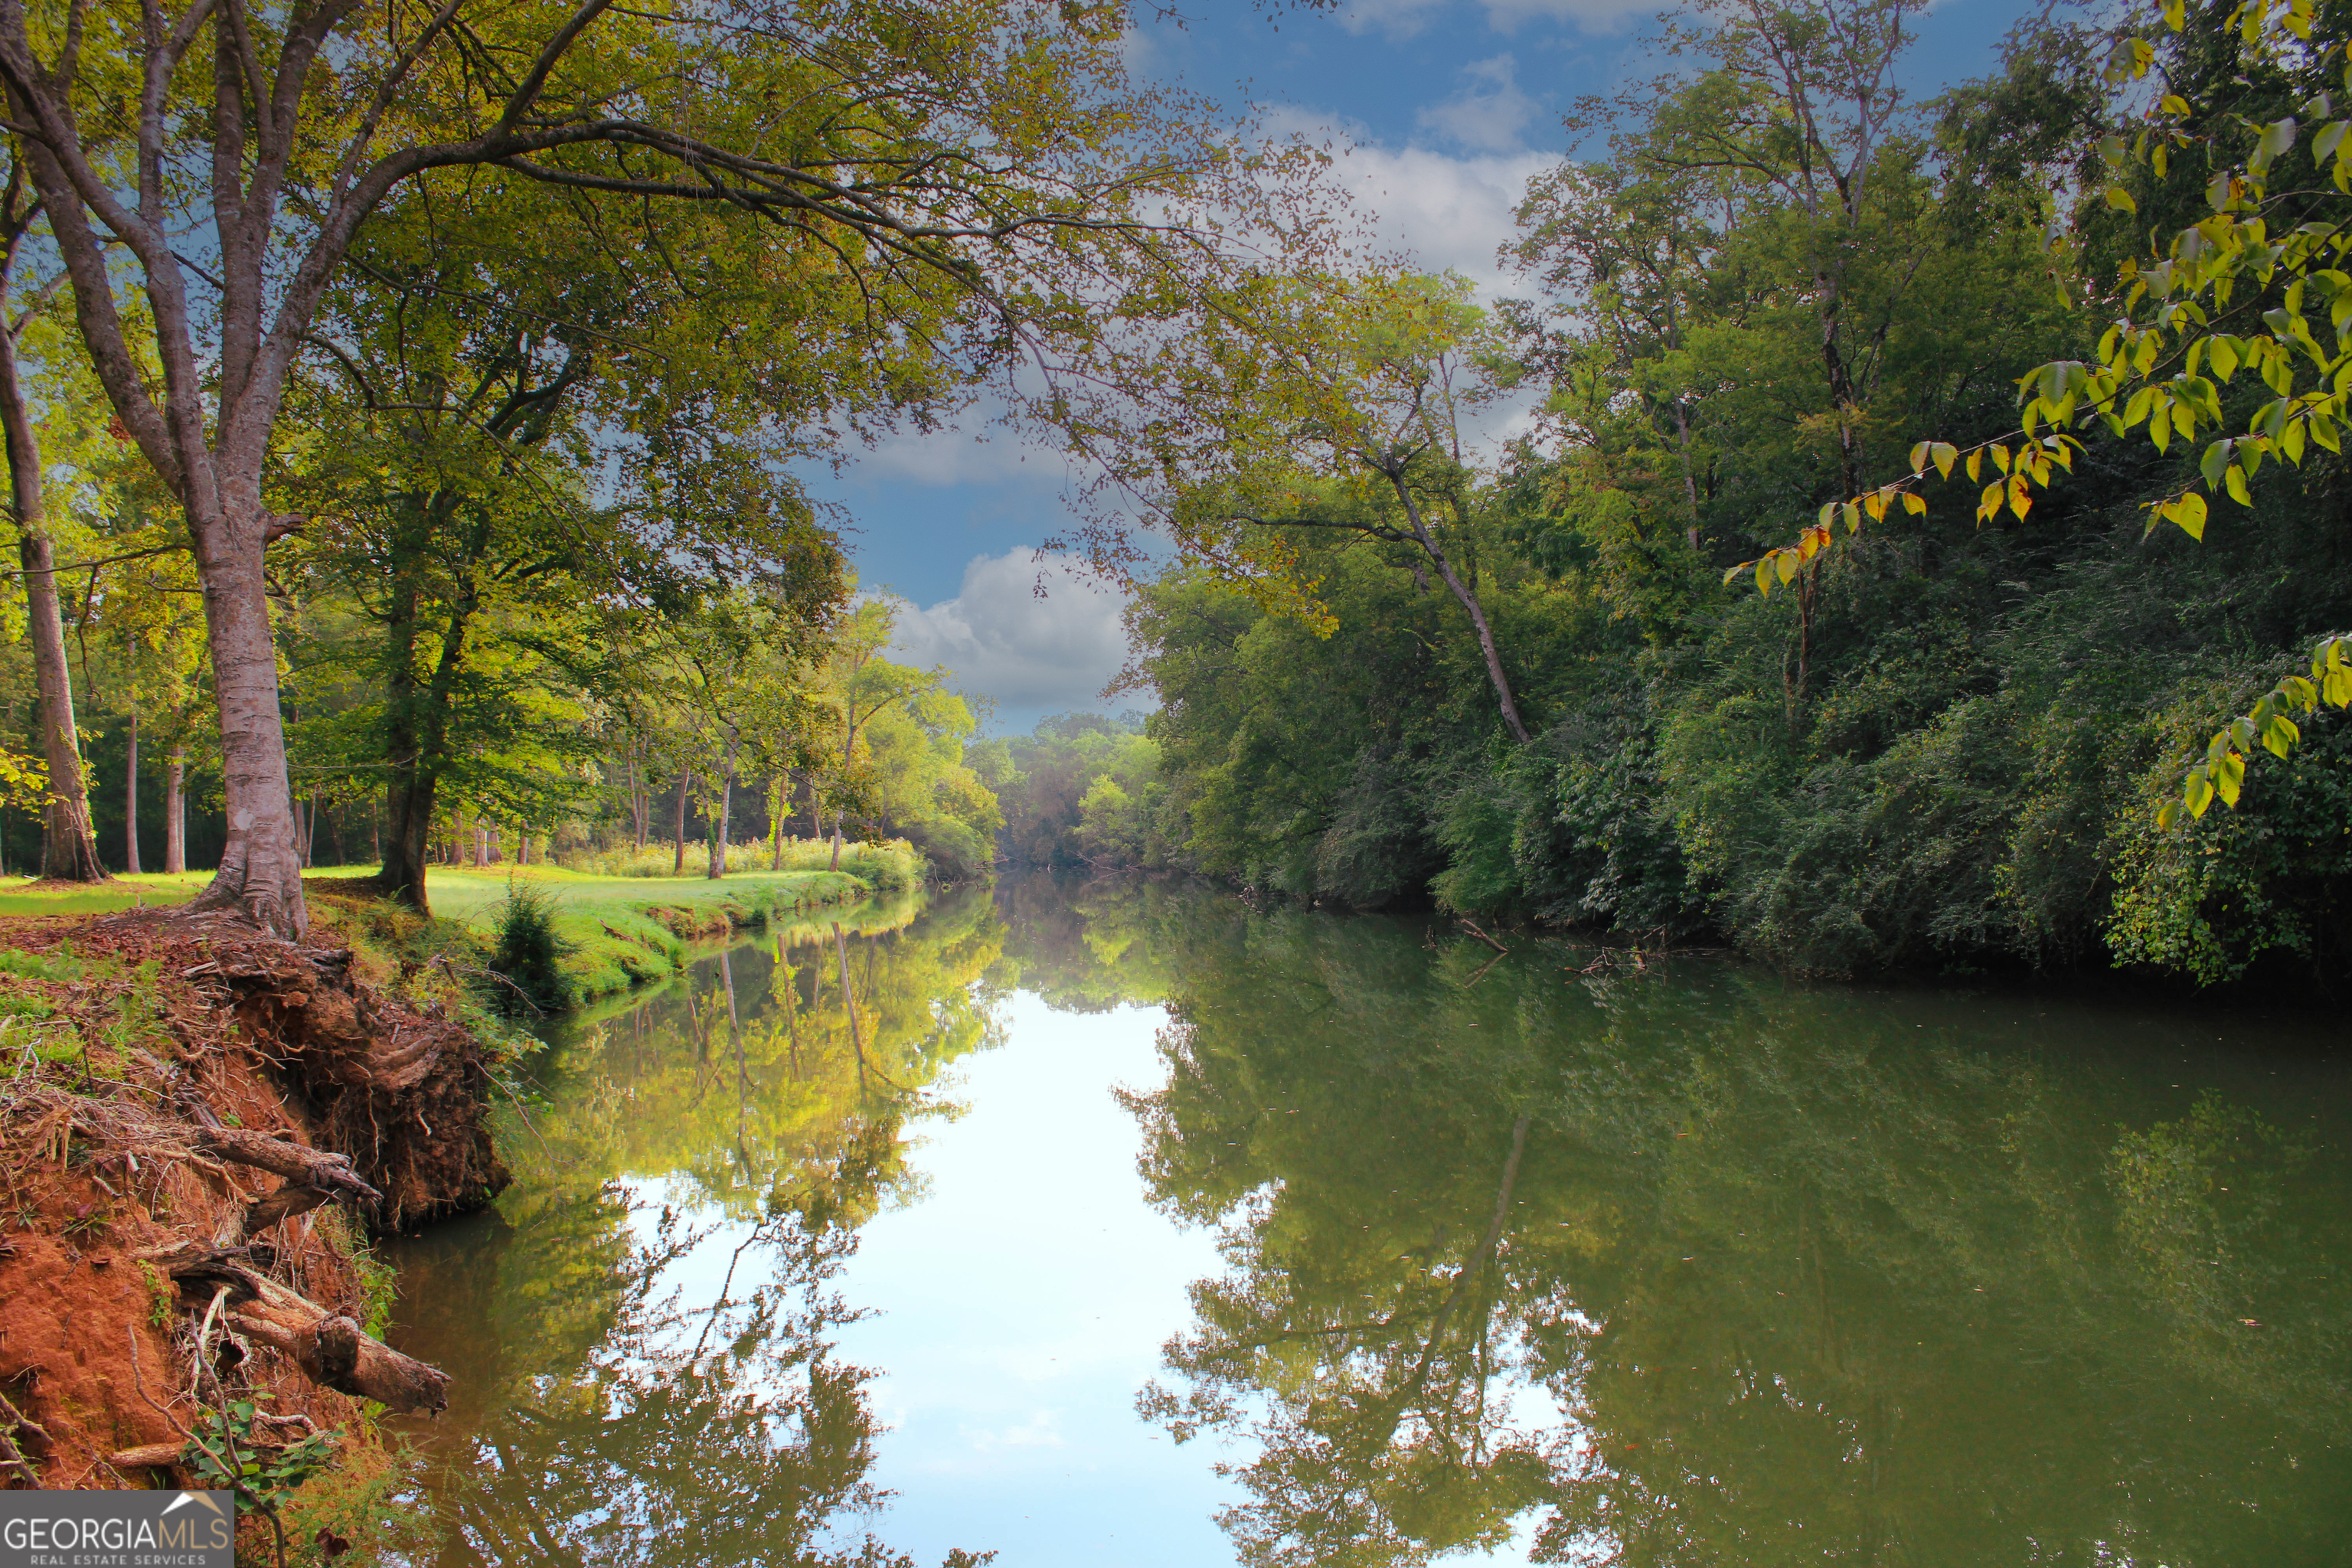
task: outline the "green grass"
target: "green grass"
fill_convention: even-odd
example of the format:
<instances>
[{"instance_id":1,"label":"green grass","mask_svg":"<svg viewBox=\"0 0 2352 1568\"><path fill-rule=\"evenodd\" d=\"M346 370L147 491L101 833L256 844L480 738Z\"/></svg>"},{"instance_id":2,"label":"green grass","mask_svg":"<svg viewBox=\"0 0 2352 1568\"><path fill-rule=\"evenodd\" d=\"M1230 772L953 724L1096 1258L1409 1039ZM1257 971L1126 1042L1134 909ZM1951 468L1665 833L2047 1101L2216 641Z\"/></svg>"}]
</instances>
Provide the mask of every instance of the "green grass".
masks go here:
<instances>
[{"instance_id":1,"label":"green grass","mask_svg":"<svg viewBox=\"0 0 2352 1568\"><path fill-rule=\"evenodd\" d=\"M168 875L154 873L119 877L105 885L33 889L33 881L12 875L0 879L0 916L39 916L110 912L142 905L175 904L187 901L212 879L210 870Z\"/></svg>"},{"instance_id":2,"label":"green grass","mask_svg":"<svg viewBox=\"0 0 2352 1568\"><path fill-rule=\"evenodd\" d=\"M675 973L686 965L696 941L723 937L733 929L798 910L859 903L874 892L863 880L843 872L736 872L722 879L601 876L551 867L473 869L436 868L428 872L427 893L436 915L488 935L495 926L496 908L507 897L509 878L527 882L553 906L556 934L573 948L562 965L583 1001Z\"/></svg>"},{"instance_id":3,"label":"green grass","mask_svg":"<svg viewBox=\"0 0 2352 1568\"><path fill-rule=\"evenodd\" d=\"M877 892L865 879L844 871L740 871L716 881L701 877L605 876L542 866L480 868L433 867L427 873L427 893L436 922L487 940L511 880L526 881L554 906L556 932L573 948L562 965L583 1001L678 973L691 958L695 943L770 919L789 919L796 910L844 910L874 900ZM41 916L100 913L144 904L184 903L211 879L209 871L175 876L144 875L91 888L30 888L28 883L0 881L0 915ZM333 896L337 883L373 876L374 866L313 868L305 882L320 894ZM345 939L358 940L356 924Z\"/></svg>"}]
</instances>

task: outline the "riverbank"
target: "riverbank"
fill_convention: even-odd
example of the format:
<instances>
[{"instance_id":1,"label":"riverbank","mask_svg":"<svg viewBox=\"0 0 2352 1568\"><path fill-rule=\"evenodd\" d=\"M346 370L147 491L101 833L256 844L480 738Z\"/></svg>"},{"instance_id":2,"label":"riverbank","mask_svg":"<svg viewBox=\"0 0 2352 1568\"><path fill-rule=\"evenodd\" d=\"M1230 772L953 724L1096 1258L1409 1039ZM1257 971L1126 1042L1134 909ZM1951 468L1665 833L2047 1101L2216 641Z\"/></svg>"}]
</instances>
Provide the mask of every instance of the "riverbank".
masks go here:
<instances>
[{"instance_id":1,"label":"riverbank","mask_svg":"<svg viewBox=\"0 0 2352 1568\"><path fill-rule=\"evenodd\" d=\"M393 1283L366 1240L482 1207L508 1183L487 1122L492 1058L481 1037L452 1016L453 983L429 973L405 996L367 982L348 949L278 942L223 919L136 912L0 922L0 1163L8 1205L0 1252L0 1464L9 1484L67 1488L220 1485L239 1472L248 1491L240 1560L270 1553L269 1504L292 1539L363 1538L386 1513L393 1468L371 1412L437 1410L446 1405L446 1377L380 1342Z\"/></svg>"},{"instance_id":2,"label":"riverbank","mask_svg":"<svg viewBox=\"0 0 2352 1568\"><path fill-rule=\"evenodd\" d=\"M499 914L513 889L525 889L548 905L555 934L566 949L557 963L581 1002L607 997L679 973L696 943L781 917L854 905L901 888L905 868L888 849L850 846L843 855L843 870L732 871L725 879L600 875L554 867L433 868L428 874L429 920L375 897L372 867L321 868L304 878L318 939L353 947L362 976L375 984L398 984L430 965L479 972L494 938ZM210 881L211 872L121 877L96 887L11 880L0 884L0 918L93 915L185 903Z\"/></svg>"}]
</instances>

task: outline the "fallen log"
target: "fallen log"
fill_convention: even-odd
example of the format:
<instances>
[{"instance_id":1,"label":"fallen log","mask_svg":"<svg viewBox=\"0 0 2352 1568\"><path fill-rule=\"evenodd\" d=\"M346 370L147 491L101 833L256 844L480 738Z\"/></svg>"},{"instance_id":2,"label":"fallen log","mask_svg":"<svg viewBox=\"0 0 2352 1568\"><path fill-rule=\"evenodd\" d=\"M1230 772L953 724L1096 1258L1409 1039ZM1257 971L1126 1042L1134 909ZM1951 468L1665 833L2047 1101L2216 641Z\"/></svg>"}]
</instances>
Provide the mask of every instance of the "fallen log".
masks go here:
<instances>
[{"instance_id":1,"label":"fallen log","mask_svg":"<svg viewBox=\"0 0 2352 1568\"><path fill-rule=\"evenodd\" d=\"M121 1469L176 1467L182 1463L186 1445L183 1443L162 1443L119 1450L108 1456L108 1463Z\"/></svg>"},{"instance_id":2,"label":"fallen log","mask_svg":"<svg viewBox=\"0 0 2352 1568\"><path fill-rule=\"evenodd\" d=\"M191 1302L207 1301L225 1289L227 1322L235 1331L282 1352L317 1384L377 1401L400 1413L446 1409L448 1377L439 1370L393 1350L362 1331L351 1319L326 1310L238 1262L231 1250L198 1248L184 1244L140 1255L161 1268Z\"/></svg>"},{"instance_id":3,"label":"fallen log","mask_svg":"<svg viewBox=\"0 0 2352 1568\"><path fill-rule=\"evenodd\" d=\"M380 1201L383 1194L357 1174L348 1155L312 1149L260 1132L215 1125L206 1129L198 1146L219 1157L274 1173L294 1183L331 1194L343 1193L370 1203Z\"/></svg>"}]
</instances>

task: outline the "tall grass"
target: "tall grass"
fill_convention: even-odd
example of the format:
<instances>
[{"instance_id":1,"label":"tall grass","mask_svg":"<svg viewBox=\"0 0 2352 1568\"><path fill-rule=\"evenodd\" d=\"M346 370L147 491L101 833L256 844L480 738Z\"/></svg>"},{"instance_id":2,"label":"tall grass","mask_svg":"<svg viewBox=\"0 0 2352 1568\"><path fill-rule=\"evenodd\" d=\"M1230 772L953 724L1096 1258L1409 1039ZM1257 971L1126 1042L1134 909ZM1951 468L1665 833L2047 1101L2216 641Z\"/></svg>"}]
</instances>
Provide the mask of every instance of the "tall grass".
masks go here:
<instances>
[{"instance_id":1,"label":"tall grass","mask_svg":"<svg viewBox=\"0 0 2352 1568\"><path fill-rule=\"evenodd\" d=\"M922 882L927 868L924 858L904 838L877 843L845 842L840 868L878 890L902 890ZM599 876L646 878L672 877L677 850L671 843L654 843L638 851L625 846L608 851L581 851L561 855L558 863L569 869ZM788 838L784 844L781 869L787 871L824 871L831 866L832 847L830 839ZM731 846L727 858L730 872L767 871L775 863L773 840L751 839ZM707 876L709 858L707 842L690 841L685 847L684 874L697 879Z\"/></svg>"}]
</instances>

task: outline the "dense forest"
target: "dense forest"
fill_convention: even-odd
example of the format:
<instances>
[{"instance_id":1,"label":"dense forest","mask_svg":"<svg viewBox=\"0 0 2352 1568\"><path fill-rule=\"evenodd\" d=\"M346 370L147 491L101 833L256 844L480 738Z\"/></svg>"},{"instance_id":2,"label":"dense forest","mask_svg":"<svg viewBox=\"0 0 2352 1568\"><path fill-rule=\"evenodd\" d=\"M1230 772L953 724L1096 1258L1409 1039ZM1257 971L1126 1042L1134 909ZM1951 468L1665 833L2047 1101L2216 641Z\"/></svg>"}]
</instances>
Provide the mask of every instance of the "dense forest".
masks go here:
<instances>
[{"instance_id":1,"label":"dense forest","mask_svg":"<svg viewBox=\"0 0 2352 1568\"><path fill-rule=\"evenodd\" d=\"M2285 762L2257 756L2241 809L2158 819L2208 738L2308 660L2315 639L2352 626L2352 489L2331 437L2215 512L2200 541L2147 510L2197 479L2201 444L2092 427L2049 487L1995 511L1905 449L1925 436L1971 448L2017 429L2020 380L2053 358L2096 362L2147 237L2210 217L2208 156L2132 163L2120 141L2147 125L2142 83L2108 68L2106 39L2062 20L2015 35L2001 75L1910 110L1885 108L1886 58L1815 50L1800 72L1752 30L1692 35L1711 67L1586 110L1606 155L1560 164L1529 189L1514 252L1527 296L1482 313L1444 279L1428 280L1412 326L1417 445L1392 467L1360 450L1296 476L1289 511L1245 520L1292 555L1315 603L1303 612L1211 565L1184 564L1142 587L1130 608L1134 679L1162 703L1132 742L1060 721L1021 753L1035 788L1005 795L1013 845L1029 858L1190 868L1288 898L1367 909L1419 902L1660 940L1724 940L1800 972L2129 964L2215 984L2267 963L2308 973L2352 954L2352 733L2323 704ZM2153 42L2166 81L2212 122L2274 121L2326 83L2223 31L2218 9ZM1812 534L1765 595L1744 569L1841 501L1924 466L1909 500ZM1492 461L1477 458L1465 409L1531 387L1539 417ZM2219 390L2223 432L2263 419L2269 373ZM2294 277L2284 270L2220 319L2273 311ZM2289 149L2278 185L2325 185L2305 153ZM2339 216L2333 191L2294 200Z\"/></svg>"}]
</instances>

